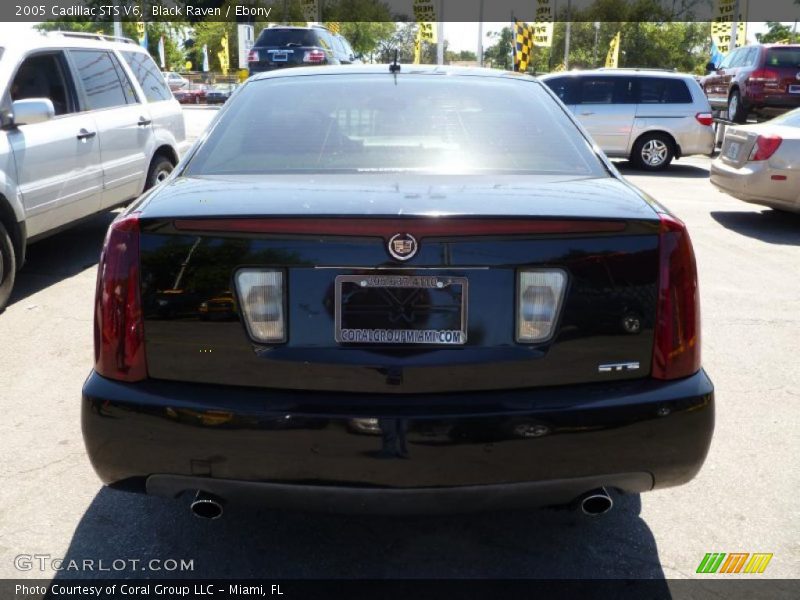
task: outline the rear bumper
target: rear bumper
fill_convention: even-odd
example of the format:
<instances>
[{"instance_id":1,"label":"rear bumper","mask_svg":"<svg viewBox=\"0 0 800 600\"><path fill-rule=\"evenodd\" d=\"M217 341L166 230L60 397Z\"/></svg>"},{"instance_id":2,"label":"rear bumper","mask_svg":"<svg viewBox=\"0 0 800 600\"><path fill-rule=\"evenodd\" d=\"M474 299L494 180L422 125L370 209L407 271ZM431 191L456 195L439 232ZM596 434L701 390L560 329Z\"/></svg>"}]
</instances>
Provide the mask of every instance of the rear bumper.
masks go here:
<instances>
[{"instance_id":1,"label":"rear bumper","mask_svg":"<svg viewBox=\"0 0 800 600\"><path fill-rule=\"evenodd\" d=\"M792 170L773 168L769 161L750 162L739 168L726 164L720 157L712 162L710 173L710 182L721 191L733 197L746 202L788 210L800 211L800 192L798 192L798 175ZM787 178L782 181L775 181L771 179L772 175L781 175Z\"/></svg>"},{"instance_id":2,"label":"rear bumper","mask_svg":"<svg viewBox=\"0 0 800 600\"><path fill-rule=\"evenodd\" d=\"M253 501L263 505L348 512L450 512L567 502L584 492L603 485L634 493L687 482L699 471L708 450L714 425L713 386L703 371L674 383L645 380L608 384L471 394L386 397L375 395L301 393L152 381L127 385L91 374L84 385L82 411L84 439L93 466L105 484L172 497L185 490L199 489L228 498Z\"/></svg>"}]
</instances>

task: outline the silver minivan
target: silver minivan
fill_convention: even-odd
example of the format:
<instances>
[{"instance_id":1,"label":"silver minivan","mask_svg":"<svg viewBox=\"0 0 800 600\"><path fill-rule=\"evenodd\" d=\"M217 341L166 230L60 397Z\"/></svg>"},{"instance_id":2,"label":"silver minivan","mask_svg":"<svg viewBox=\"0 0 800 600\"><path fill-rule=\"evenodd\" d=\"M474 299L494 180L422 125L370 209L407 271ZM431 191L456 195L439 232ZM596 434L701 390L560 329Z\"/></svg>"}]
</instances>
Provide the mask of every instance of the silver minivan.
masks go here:
<instances>
[{"instance_id":1,"label":"silver minivan","mask_svg":"<svg viewBox=\"0 0 800 600\"><path fill-rule=\"evenodd\" d=\"M610 157L629 158L634 165L644 170L658 170L666 168L673 159L695 154L711 155L715 146L711 108L704 92L693 76L665 71L638 69L599 69L546 75L541 78L573 113L603 151Z\"/></svg>"},{"instance_id":2,"label":"silver minivan","mask_svg":"<svg viewBox=\"0 0 800 600\"><path fill-rule=\"evenodd\" d=\"M147 51L134 42L99 35L58 32L31 35L22 43L0 44L0 312L8 301L16 272L23 263L27 244L91 215L127 203L168 176L187 147L182 110Z\"/></svg>"}]
</instances>

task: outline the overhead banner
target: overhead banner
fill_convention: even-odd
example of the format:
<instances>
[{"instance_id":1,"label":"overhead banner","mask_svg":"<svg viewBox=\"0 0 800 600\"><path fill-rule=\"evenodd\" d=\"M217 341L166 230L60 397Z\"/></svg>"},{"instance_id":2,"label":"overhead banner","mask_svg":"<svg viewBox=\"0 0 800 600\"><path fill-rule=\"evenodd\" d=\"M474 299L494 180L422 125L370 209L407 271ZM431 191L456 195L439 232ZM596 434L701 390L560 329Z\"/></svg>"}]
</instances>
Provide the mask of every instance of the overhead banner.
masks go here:
<instances>
[{"instance_id":1,"label":"overhead banner","mask_svg":"<svg viewBox=\"0 0 800 600\"><path fill-rule=\"evenodd\" d=\"M535 16L535 20L533 24L533 42L535 46L542 47L551 47L552 45L554 16L552 11L551 0L537 0Z\"/></svg>"},{"instance_id":2,"label":"overhead banner","mask_svg":"<svg viewBox=\"0 0 800 600\"><path fill-rule=\"evenodd\" d=\"M611 41L605 64L605 68L618 68L619 64L619 56L621 37L621 32L618 32Z\"/></svg>"},{"instance_id":3,"label":"overhead banner","mask_svg":"<svg viewBox=\"0 0 800 600\"><path fill-rule=\"evenodd\" d=\"M435 25L437 18L434 0L414 0L413 10L415 19L419 25L418 35L422 41L433 43L438 43L437 32L437 28Z\"/></svg>"},{"instance_id":4,"label":"overhead banner","mask_svg":"<svg viewBox=\"0 0 800 600\"><path fill-rule=\"evenodd\" d=\"M732 23L736 9L737 0L715 0L714 5L714 16L711 25L711 37L713 43L722 55L726 55L731 51L732 27ZM737 23L736 48L746 44L746 22L745 18L747 5L747 0L738 0L739 6L739 13L736 17Z\"/></svg>"}]
</instances>

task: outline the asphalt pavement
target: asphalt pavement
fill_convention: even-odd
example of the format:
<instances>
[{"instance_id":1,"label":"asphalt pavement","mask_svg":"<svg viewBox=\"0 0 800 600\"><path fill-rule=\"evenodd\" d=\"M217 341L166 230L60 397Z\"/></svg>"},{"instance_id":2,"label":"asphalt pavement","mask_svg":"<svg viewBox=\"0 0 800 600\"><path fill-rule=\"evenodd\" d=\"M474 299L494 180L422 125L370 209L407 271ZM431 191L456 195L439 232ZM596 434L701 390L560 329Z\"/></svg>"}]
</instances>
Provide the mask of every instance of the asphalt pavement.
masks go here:
<instances>
[{"instance_id":1,"label":"asphalt pavement","mask_svg":"<svg viewBox=\"0 0 800 600\"><path fill-rule=\"evenodd\" d=\"M32 246L8 308L0 317L0 446L4 458L0 467L0 577L188 576L301 578L310 577L595 577L696 578L695 570L706 552L767 552L775 555L762 577L787 578L800 574L800 513L798 509L800 438L800 362L797 352L800 327L800 217L751 206L717 192L708 182L708 158L681 159L666 174L644 175L620 163L624 175L688 222L698 259L702 300L704 365L716 385L718 425L705 467L689 485L635 496L615 496L615 510L595 520L571 511L538 510L445 517L367 518L274 512L230 505L220 521L200 521L189 513L187 502L132 495L102 488L87 459L80 432L80 387L92 365L92 316L97 260L104 233L113 215L102 215ZM47 558L45 571L15 557L35 554L85 561L141 560L118 571L53 571ZM141 564L154 559L193 560L193 571L150 570ZM187 130L198 136L214 109L187 109Z\"/></svg>"}]
</instances>

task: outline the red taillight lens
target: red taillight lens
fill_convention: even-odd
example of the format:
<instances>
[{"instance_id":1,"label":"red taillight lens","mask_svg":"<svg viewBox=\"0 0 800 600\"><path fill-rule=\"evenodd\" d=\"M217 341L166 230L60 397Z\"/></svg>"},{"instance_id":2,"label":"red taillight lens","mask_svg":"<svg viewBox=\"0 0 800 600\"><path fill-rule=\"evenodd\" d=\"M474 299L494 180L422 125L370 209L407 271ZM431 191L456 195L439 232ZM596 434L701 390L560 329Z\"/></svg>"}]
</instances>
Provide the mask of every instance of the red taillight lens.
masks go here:
<instances>
[{"instance_id":1,"label":"red taillight lens","mask_svg":"<svg viewBox=\"0 0 800 600\"><path fill-rule=\"evenodd\" d=\"M95 371L99 374L112 379L131 382L145 379L147 375L145 357L143 324L140 295L139 272L139 222L137 213L133 213L114 221L108 231L98 267L98 275L95 304Z\"/></svg>"},{"instance_id":2,"label":"red taillight lens","mask_svg":"<svg viewBox=\"0 0 800 600\"><path fill-rule=\"evenodd\" d=\"M317 49L305 51L304 58L304 62L309 63L321 63L325 61L326 55L324 51Z\"/></svg>"},{"instance_id":3,"label":"red taillight lens","mask_svg":"<svg viewBox=\"0 0 800 600\"><path fill-rule=\"evenodd\" d=\"M696 116L696 120L701 124L705 126L709 126L713 125L713 115L710 113L697 113Z\"/></svg>"},{"instance_id":4,"label":"red taillight lens","mask_svg":"<svg viewBox=\"0 0 800 600\"><path fill-rule=\"evenodd\" d=\"M767 69L761 69L752 72L748 79L749 82L758 83L779 83L780 76L778 72Z\"/></svg>"},{"instance_id":5,"label":"red taillight lens","mask_svg":"<svg viewBox=\"0 0 800 600\"><path fill-rule=\"evenodd\" d=\"M652 377L659 379L675 379L690 376L699 370L701 365L699 292L695 259L691 242L684 224L679 220L669 215L661 214L659 262L660 266L657 315L652 370Z\"/></svg>"},{"instance_id":6,"label":"red taillight lens","mask_svg":"<svg viewBox=\"0 0 800 600\"><path fill-rule=\"evenodd\" d=\"M258 62L259 60L259 54L257 50L251 49L248 52L247 58L247 62Z\"/></svg>"},{"instance_id":7,"label":"red taillight lens","mask_svg":"<svg viewBox=\"0 0 800 600\"><path fill-rule=\"evenodd\" d=\"M783 141L780 136L773 135L767 136L759 135L750 157L750 161L761 161L768 160L778 149Z\"/></svg>"}]
</instances>

